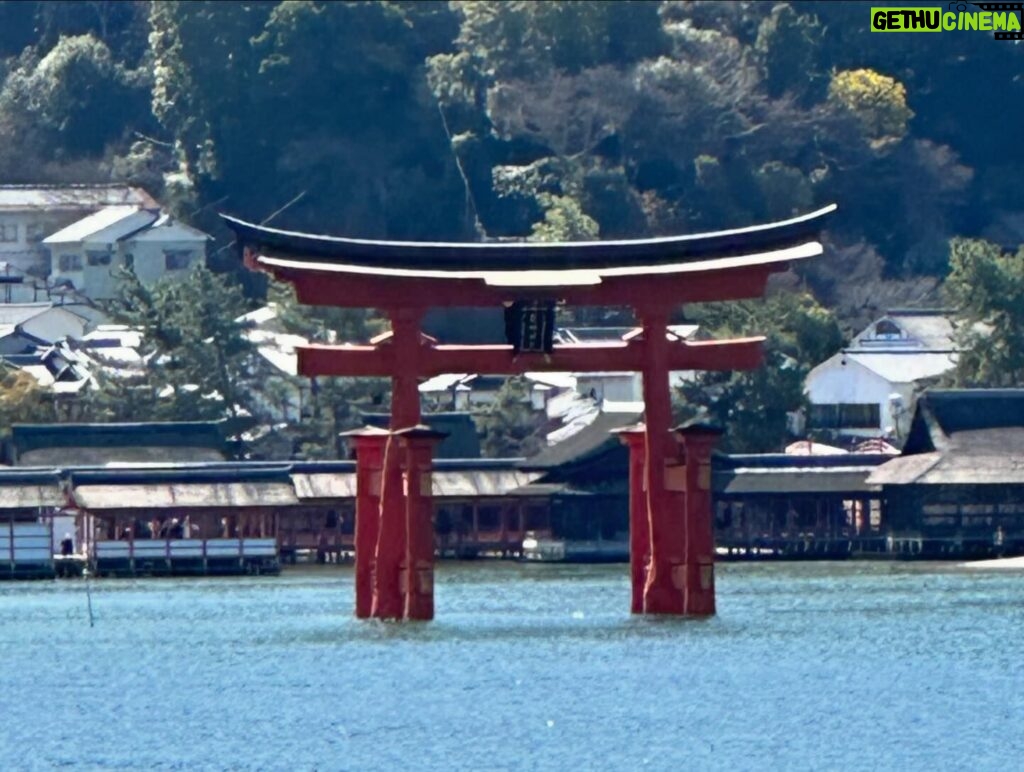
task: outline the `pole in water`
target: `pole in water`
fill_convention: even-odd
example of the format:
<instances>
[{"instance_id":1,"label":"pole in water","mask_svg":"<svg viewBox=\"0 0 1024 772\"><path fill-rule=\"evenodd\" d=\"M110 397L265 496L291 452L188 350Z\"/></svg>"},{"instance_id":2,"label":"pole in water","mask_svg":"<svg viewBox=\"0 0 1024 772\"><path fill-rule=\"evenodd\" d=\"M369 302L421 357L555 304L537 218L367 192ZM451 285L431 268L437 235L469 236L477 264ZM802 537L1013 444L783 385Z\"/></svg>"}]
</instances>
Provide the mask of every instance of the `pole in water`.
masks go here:
<instances>
[{"instance_id":1,"label":"pole in water","mask_svg":"<svg viewBox=\"0 0 1024 772\"><path fill-rule=\"evenodd\" d=\"M88 569L85 569L85 582L87 598L87 606L89 618L89 623L91 628L94 627L94 618L91 595L91 585L90 585Z\"/></svg>"}]
</instances>

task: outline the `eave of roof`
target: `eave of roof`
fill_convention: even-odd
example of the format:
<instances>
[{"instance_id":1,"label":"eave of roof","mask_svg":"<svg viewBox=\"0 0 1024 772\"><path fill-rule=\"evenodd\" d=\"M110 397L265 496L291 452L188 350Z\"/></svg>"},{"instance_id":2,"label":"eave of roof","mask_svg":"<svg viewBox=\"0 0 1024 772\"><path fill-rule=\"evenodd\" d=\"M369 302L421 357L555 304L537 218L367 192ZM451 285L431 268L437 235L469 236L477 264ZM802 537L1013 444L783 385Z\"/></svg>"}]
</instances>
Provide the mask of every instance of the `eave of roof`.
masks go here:
<instances>
[{"instance_id":1,"label":"eave of roof","mask_svg":"<svg viewBox=\"0 0 1024 772\"><path fill-rule=\"evenodd\" d=\"M463 270L378 267L334 262L297 260L263 256L258 259L259 264L267 267L340 274L382 277L393 279L478 280L491 287L506 288L577 287L600 285L606 279L642 276L682 274L726 270L768 265L782 265L822 254L823 248L819 242L813 241L786 248L767 252L662 264L646 264L599 268L578 268L572 267L539 270L523 268L506 269L502 260L503 270Z\"/></svg>"},{"instance_id":2,"label":"eave of roof","mask_svg":"<svg viewBox=\"0 0 1024 772\"><path fill-rule=\"evenodd\" d=\"M744 468L716 471L714 477L714 490L720 494L735 495L762 493L796 494L801 493L833 493L838 494L871 492L874 488L868 481L869 475L878 467L850 465L839 467Z\"/></svg>"},{"instance_id":3,"label":"eave of roof","mask_svg":"<svg viewBox=\"0 0 1024 772\"><path fill-rule=\"evenodd\" d=\"M837 209L834 204L804 215L779 222L710 233L645 239L557 243L529 242L468 243L388 241L346 238L286 231L253 224L222 214L240 244L258 249L267 265L294 265L296 259L304 265L346 272L462 278L487 278L479 274L493 274L493 281L501 281L500 274L518 273L517 283L530 278L543 283L549 280L543 273L579 271L579 275L562 277L580 283L604 276L656 269L671 271L706 269L705 262L719 260L752 260L756 263L777 262L820 254L821 246L815 241L825 217ZM699 267L683 268L695 262Z\"/></svg>"}]
</instances>

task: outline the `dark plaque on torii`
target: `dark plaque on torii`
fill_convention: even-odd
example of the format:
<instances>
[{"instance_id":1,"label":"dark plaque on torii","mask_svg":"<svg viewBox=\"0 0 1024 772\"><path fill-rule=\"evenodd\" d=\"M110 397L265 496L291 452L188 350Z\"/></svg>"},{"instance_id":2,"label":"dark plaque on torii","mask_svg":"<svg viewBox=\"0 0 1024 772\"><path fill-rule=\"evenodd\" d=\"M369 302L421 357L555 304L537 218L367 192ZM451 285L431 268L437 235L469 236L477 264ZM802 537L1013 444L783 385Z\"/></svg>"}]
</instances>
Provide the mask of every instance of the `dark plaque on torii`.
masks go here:
<instances>
[{"instance_id":1,"label":"dark plaque on torii","mask_svg":"<svg viewBox=\"0 0 1024 772\"><path fill-rule=\"evenodd\" d=\"M555 323L555 302L551 300L528 301L518 300L505 308L505 324L506 340L513 348L514 353L537 353L550 354L553 350L553 335Z\"/></svg>"}]
</instances>

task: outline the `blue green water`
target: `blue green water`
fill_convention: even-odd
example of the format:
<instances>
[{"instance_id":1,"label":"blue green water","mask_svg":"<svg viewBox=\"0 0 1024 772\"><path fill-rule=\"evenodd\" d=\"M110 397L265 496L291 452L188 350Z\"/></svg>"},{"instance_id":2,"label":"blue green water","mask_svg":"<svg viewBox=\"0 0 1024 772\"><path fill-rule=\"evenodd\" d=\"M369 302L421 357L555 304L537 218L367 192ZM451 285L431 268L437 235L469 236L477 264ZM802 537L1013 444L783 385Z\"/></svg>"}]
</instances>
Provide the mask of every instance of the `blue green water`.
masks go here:
<instances>
[{"instance_id":1,"label":"blue green water","mask_svg":"<svg viewBox=\"0 0 1024 772\"><path fill-rule=\"evenodd\" d=\"M349 568L298 569L275 578L92 581L94 628L89 626L84 582L0 584L0 769L419 769L729 769L1024 769L1024 573L966 573L939 566L867 563L719 566L717 618L704 621L637 618L628 614L629 588L624 566L594 567L477 563L439 566L436 595L438 619L428 624L361 623L351 618L352 574Z\"/></svg>"}]
</instances>

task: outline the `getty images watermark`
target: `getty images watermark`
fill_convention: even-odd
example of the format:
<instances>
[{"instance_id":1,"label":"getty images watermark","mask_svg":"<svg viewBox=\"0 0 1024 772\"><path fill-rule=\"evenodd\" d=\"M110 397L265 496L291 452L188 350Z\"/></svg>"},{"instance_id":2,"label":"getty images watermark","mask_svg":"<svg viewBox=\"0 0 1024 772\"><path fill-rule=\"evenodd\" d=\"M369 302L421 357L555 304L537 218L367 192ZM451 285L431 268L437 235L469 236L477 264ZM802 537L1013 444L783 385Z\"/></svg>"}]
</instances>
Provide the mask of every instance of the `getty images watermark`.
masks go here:
<instances>
[{"instance_id":1,"label":"getty images watermark","mask_svg":"<svg viewBox=\"0 0 1024 772\"><path fill-rule=\"evenodd\" d=\"M945 9L938 7L871 7L871 31L884 32L992 31L996 40L1024 40L1021 21L1024 16L1024 2L1005 2L983 3L950 2Z\"/></svg>"}]
</instances>

